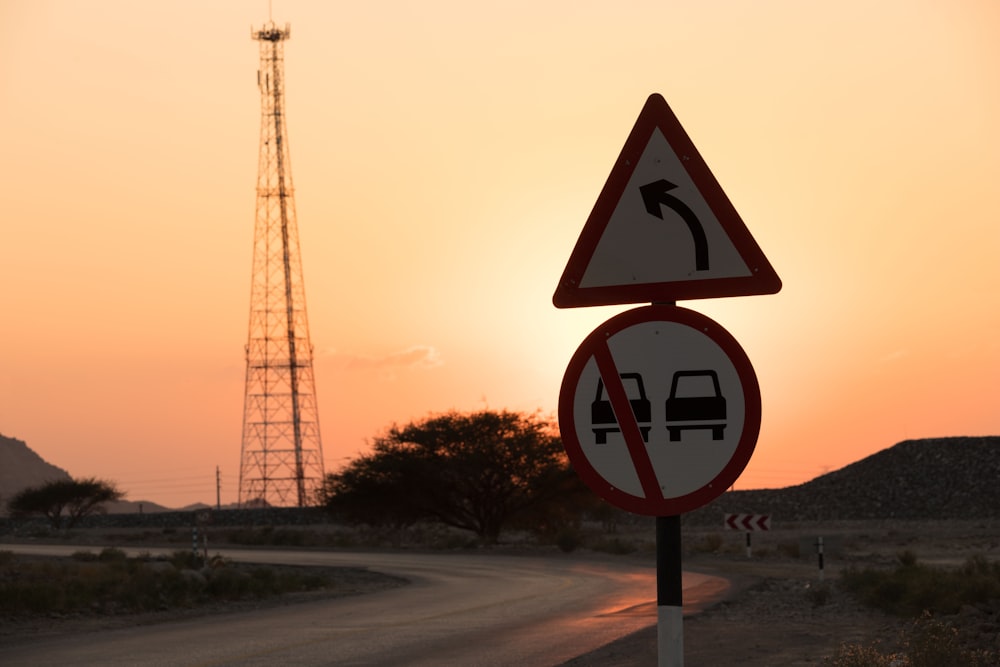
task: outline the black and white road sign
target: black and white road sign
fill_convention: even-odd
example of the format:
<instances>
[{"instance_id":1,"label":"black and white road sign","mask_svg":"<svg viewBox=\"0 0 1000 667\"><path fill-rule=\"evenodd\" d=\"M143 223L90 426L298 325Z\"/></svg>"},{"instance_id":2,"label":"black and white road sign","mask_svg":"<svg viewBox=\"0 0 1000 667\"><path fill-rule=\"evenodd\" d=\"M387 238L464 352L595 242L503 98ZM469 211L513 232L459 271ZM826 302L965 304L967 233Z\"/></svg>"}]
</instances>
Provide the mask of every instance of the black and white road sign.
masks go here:
<instances>
[{"instance_id":1,"label":"black and white road sign","mask_svg":"<svg viewBox=\"0 0 1000 667\"><path fill-rule=\"evenodd\" d=\"M611 503L630 512L656 516L681 514L700 507L724 492L740 475L753 453L760 427L761 405L758 381L748 358L734 338L716 322L691 310L667 305L652 305L631 310L610 319L590 334L572 357L562 383L559 404L559 428L571 464L588 486Z\"/></svg>"},{"instance_id":2,"label":"black and white road sign","mask_svg":"<svg viewBox=\"0 0 1000 667\"><path fill-rule=\"evenodd\" d=\"M649 96L599 196L568 261L552 300L560 308L626 303L675 301L683 299L774 293L781 289L781 281L663 97L657 94Z\"/></svg>"}]
</instances>

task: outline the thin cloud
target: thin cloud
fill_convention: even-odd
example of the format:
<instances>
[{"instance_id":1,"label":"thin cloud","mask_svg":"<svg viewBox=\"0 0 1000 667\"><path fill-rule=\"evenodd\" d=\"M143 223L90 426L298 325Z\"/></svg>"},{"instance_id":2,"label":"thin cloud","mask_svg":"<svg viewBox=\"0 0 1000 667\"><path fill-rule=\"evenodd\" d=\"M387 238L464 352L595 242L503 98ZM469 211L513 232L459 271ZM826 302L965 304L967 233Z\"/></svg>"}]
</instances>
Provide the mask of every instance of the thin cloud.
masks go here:
<instances>
[{"instance_id":1,"label":"thin cloud","mask_svg":"<svg viewBox=\"0 0 1000 667\"><path fill-rule=\"evenodd\" d=\"M416 370L436 368L444 363L438 350L432 346L420 345L415 345L400 351L377 357L351 354L332 351L331 355L342 365L350 370L381 370L412 369Z\"/></svg>"}]
</instances>

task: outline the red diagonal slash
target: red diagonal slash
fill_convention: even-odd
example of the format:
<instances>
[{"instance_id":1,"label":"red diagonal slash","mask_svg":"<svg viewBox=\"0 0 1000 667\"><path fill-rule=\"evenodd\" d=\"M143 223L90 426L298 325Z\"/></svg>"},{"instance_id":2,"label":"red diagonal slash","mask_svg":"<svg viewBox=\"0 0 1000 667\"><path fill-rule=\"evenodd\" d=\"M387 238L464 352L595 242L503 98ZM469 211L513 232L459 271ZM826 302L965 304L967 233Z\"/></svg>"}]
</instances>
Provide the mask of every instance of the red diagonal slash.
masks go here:
<instances>
[{"instance_id":1,"label":"red diagonal slash","mask_svg":"<svg viewBox=\"0 0 1000 667\"><path fill-rule=\"evenodd\" d=\"M663 495L628 397L609 347L605 341L603 345L596 345L594 351L594 358L605 387L617 421L634 465L646 499L663 499Z\"/></svg>"}]
</instances>

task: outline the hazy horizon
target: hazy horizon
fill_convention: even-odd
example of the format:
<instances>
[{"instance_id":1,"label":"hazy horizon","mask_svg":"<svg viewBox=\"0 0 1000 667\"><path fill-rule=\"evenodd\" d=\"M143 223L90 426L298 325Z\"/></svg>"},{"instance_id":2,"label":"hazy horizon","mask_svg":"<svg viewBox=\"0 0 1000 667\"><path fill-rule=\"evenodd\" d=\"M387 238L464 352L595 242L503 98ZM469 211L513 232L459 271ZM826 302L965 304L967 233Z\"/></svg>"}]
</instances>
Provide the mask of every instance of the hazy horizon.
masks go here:
<instances>
[{"instance_id":1,"label":"hazy horizon","mask_svg":"<svg viewBox=\"0 0 1000 667\"><path fill-rule=\"evenodd\" d=\"M574 244L647 96L663 94L785 285L779 294L680 302L725 326L747 352L760 382L763 416L758 445L736 488L778 488L800 483L907 439L1000 433L995 386L1000 373L1000 313L994 292L1000 281L1000 204L995 193L1000 174L1000 5L989 0L846 2L824 7L786 0L685 5L645 1L625 5L512 2L496 10L458 2L347 7L291 1L273 3L274 22L293 28L285 49L288 130L326 470L335 471L388 427L451 410L506 409L555 415L563 372L575 349L597 325L630 306L555 309L551 297ZM136 497L177 507L215 497L217 465L221 471L223 505L237 499L259 130L258 47L249 30L268 20L268 2L10 0L0 7L7 30L0 66L3 228L0 232L0 429L73 475L111 478Z\"/></svg>"}]
</instances>

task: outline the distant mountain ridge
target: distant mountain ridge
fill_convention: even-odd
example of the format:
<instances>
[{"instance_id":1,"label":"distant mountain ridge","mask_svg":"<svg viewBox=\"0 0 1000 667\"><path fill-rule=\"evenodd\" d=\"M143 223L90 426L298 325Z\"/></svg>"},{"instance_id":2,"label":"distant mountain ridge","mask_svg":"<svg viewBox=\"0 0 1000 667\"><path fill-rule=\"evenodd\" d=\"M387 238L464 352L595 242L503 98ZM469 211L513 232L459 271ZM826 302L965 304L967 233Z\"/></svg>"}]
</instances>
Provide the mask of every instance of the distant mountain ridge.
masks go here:
<instances>
[{"instance_id":1,"label":"distant mountain ridge","mask_svg":"<svg viewBox=\"0 0 1000 667\"><path fill-rule=\"evenodd\" d=\"M775 521L851 520L874 519L915 519L932 520L1000 518L1000 436L954 437L904 441L847 466L800 485L778 489L732 491L684 517L687 522L696 524L719 523L723 514L736 513L770 514Z\"/></svg>"},{"instance_id":2,"label":"distant mountain ridge","mask_svg":"<svg viewBox=\"0 0 1000 667\"><path fill-rule=\"evenodd\" d=\"M53 480L70 479L71 475L65 470L47 462L23 441L0 434L0 514L5 513L6 501L22 489L37 486ZM113 503L105 505L109 513L159 512L170 510L165 507L146 501L133 501L123 500Z\"/></svg>"},{"instance_id":3,"label":"distant mountain ridge","mask_svg":"<svg viewBox=\"0 0 1000 667\"><path fill-rule=\"evenodd\" d=\"M704 507L684 515L684 523L699 525L721 525L722 515L732 513L770 514L775 521L857 520L870 519L918 519L931 520L1000 518L1000 436L985 436L906 440L844 467L799 485L778 489L729 491ZM0 435L0 502L4 502L22 488L69 477L66 471L45 461L21 440ZM124 501L107 506L111 513L157 512L168 509L148 501Z\"/></svg>"}]
</instances>

